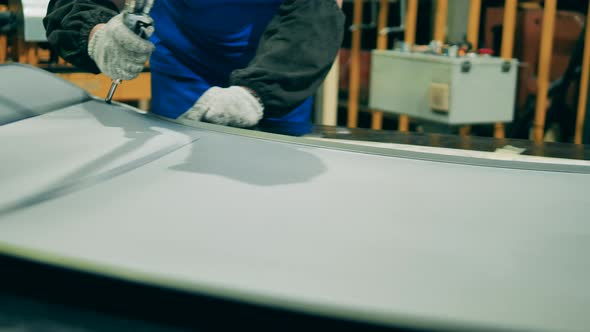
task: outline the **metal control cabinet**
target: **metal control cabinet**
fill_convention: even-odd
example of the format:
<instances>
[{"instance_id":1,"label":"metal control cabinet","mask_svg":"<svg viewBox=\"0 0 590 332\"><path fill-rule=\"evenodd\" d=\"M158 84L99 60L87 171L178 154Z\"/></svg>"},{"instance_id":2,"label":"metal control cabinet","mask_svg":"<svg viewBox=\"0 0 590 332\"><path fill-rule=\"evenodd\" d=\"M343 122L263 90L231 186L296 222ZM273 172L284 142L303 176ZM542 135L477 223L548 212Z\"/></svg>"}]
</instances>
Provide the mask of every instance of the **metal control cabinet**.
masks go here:
<instances>
[{"instance_id":1,"label":"metal control cabinet","mask_svg":"<svg viewBox=\"0 0 590 332\"><path fill-rule=\"evenodd\" d=\"M18 15L19 30L19 34L26 42L43 42L47 41L46 35L46 31L43 24L43 18L45 17L49 3L49 0L9 0L8 2L10 10Z\"/></svg>"},{"instance_id":2,"label":"metal control cabinet","mask_svg":"<svg viewBox=\"0 0 590 332\"><path fill-rule=\"evenodd\" d=\"M512 122L515 102L518 64L517 60L507 61L494 57L450 57L428 54L393 51L373 51L372 58L369 107L389 113L402 114L415 118L453 125L504 122Z\"/></svg>"}]
</instances>

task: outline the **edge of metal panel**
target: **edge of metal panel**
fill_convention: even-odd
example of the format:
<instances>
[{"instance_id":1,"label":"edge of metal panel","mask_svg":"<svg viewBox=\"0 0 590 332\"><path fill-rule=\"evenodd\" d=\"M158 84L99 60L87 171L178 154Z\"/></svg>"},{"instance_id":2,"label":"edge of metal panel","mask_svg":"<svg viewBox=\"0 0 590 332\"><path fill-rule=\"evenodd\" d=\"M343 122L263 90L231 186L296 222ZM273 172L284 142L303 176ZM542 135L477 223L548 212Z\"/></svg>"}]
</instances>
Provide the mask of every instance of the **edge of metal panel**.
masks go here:
<instances>
[{"instance_id":1,"label":"edge of metal panel","mask_svg":"<svg viewBox=\"0 0 590 332\"><path fill-rule=\"evenodd\" d=\"M458 320L454 321L440 317L432 318L402 314L396 314L381 312L374 312L365 310L339 307L334 305L313 303L302 300L285 299L279 296L265 295L254 292L182 280L162 274L151 274L101 263L97 263L39 250L16 246L0 242L0 256L5 255L24 261L64 268L73 272L81 272L149 286L213 297L224 300L239 301L249 304L288 310L298 313L315 315L320 317L337 319L364 324L376 324L396 330L402 328L444 332L448 331L463 332L502 332L515 331L511 328L502 326L492 327L472 322Z\"/></svg>"},{"instance_id":2,"label":"edge of metal panel","mask_svg":"<svg viewBox=\"0 0 590 332\"><path fill-rule=\"evenodd\" d=\"M442 154L433 152L417 151L411 151L394 148L387 148L355 145L351 143L343 143L331 141L321 141L309 138L288 136L245 129L235 128L207 123L197 123L181 120L173 120L155 116L161 119L183 124L190 127L246 137L301 145L320 148L325 148L350 152L378 155L390 157L409 159L474 166L536 171L569 173L590 174L590 163L587 165L560 163L551 162L550 159L544 162L517 160L506 160L469 156Z\"/></svg>"}]
</instances>

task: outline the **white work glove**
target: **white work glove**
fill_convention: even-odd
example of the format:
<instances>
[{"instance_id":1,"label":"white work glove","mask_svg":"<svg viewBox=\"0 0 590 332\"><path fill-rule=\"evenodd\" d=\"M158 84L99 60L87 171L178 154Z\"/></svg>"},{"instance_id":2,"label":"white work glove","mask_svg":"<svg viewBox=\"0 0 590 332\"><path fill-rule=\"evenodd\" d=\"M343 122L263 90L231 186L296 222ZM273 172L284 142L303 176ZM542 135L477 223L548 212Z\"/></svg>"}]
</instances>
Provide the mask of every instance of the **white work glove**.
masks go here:
<instances>
[{"instance_id":1,"label":"white work glove","mask_svg":"<svg viewBox=\"0 0 590 332\"><path fill-rule=\"evenodd\" d=\"M232 86L227 88L213 87L206 91L192 107L179 118L191 121L204 121L222 125L245 128L254 126L262 119L263 113L263 106L259 100L248 89L238 86Z\"/></svg>"},{"instance_id":2,"label":"white work glove","mask_svg":"<svg viewBox=\"0 0 590 332\"><path fill-rule=\"evenodd\" d=\"M121 13L111 19L103 26L98 28L91 37L88 46L88 52L91 58L94 60L101 72L113 79L130 80L137 77L142 71L155 48L152 43L138 36L123 24L123 13ZM153 26L148 34L153 33Z\"/></svg>"}]
</instances>

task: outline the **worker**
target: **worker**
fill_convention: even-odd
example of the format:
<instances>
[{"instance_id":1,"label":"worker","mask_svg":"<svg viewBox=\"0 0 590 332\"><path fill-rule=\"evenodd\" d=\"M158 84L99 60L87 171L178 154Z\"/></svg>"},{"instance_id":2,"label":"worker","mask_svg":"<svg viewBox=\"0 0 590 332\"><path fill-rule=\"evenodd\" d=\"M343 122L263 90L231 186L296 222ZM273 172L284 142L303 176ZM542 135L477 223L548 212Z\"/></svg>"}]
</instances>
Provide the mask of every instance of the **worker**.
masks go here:
<instances>
[{"instance_id":1,"label":"worker","mask_svg":"<svg viewBox=\"0 0 590 332\"><path fill-rule=\"evenodd\" d=\"M294 134L310 126L313 95L327 74L341 45L344 32L344 15L341 9L341 0L156 0L151 12L154 22L154 31L148 41L136 35L123 24L124 0L50 0L44 23L49 43L67 61L84 70L96 73L102 72L113 79L130 80L136 78L144 68L146 61L150 61L152 88L151 112L164 117L186 121L204 121L224 125L248 128L261 123Z\"/></svg>"}]
</instances>

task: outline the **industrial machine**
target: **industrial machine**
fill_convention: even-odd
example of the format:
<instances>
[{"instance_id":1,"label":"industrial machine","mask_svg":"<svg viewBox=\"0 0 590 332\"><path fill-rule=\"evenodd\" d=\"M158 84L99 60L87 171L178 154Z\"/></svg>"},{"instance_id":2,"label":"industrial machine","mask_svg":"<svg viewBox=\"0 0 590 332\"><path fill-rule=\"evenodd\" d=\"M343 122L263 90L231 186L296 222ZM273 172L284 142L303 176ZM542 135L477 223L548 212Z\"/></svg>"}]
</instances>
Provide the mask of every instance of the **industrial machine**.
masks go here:
<instances>
[{"instance_id":1,"label":"industrial machine","mask_svg":"<svg viewBox=\"0 0 590 332\"><path fill-rule=\"evenodd\" d=\"M453 56L425 53L407 52L399 50L374 50L372 56L369 106L373 109L400 115L408 115L413 118L451 125L485 124L499 122L504 123L513 121L518 67L518 60L506 61L492 56Z\"/></svg>"}]
</instances>

